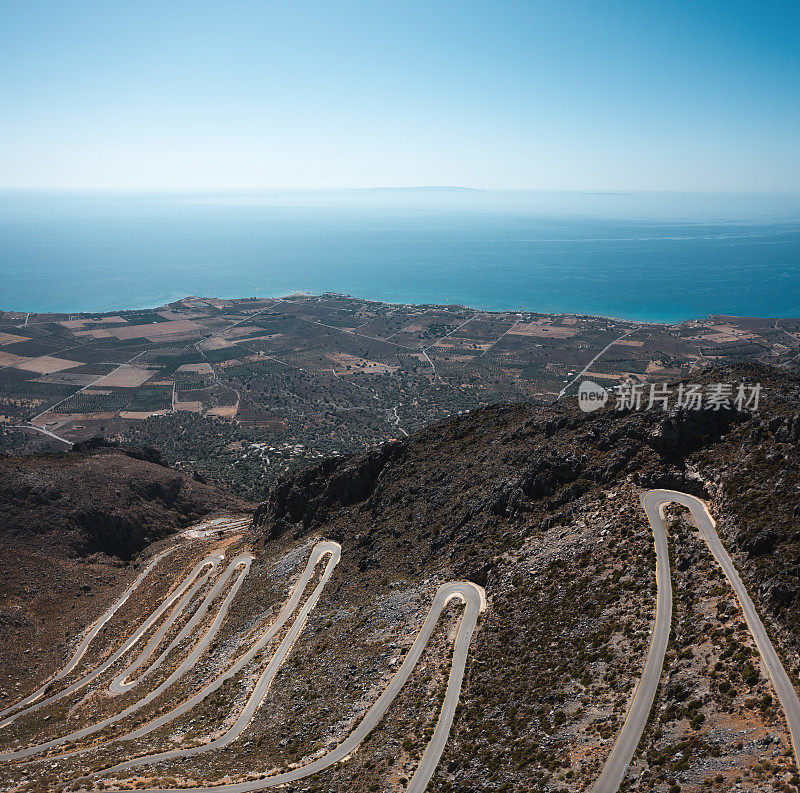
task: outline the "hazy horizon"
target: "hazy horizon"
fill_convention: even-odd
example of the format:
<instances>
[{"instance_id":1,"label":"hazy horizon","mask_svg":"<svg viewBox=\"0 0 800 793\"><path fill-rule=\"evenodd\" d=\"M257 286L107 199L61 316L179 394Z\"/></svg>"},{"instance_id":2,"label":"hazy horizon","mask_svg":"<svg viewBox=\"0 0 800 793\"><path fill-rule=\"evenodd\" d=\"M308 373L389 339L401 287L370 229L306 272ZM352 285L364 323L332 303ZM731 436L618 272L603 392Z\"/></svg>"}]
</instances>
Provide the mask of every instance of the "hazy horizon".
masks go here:
<instances>
[{"instance_id":1,"label":"hazy horizon","mask_svg":"<svg viewBox=\"0 0 800 793\"><path fill-rule=\"evenodd\" d=\"M800 204L794 194L539 193L435 190L317 192L146 194L0 192L0 276L4 309L37 311L89 311L152 307L189 294L224 297L334 291L387 302L416 303L458 303L484 309L525 309L671 321L715 313L768 316L797 316L800 311L800 281L795 277L800 239Z\"/></svg>"},{"instance_id":2,"label":"hazy horizon","mask_svg":"<svg viewBox=\"0 0 800 793\"><path fill-rule=\"evenodd\" d=\"M167 207L198 205L263 208L317 208L348 209L367 216L374 212L409 213L451 212L506 213L556 218L573 216L637 220L642 218L666 221L721 223L759 220L800 223L800 191L677 191L507 190L454 186L407 186L334 189L256 189L136 190L0 188L0 221L8 222L13 217L87 212L96 217L133 210L144 215L159 214Z\"/></svg>"}]
</instances>

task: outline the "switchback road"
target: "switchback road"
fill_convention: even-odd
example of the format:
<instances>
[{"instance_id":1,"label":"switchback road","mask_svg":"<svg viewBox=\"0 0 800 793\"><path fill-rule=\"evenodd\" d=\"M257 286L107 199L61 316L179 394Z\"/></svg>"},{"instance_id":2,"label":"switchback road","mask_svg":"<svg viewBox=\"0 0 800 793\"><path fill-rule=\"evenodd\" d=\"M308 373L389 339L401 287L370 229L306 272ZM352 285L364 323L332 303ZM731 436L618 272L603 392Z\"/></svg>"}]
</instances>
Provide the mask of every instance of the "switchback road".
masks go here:
<instances>
[{"instance_id":1,"label":"switchback road","mask_svg":"<svg viewBox=\"0 0 800 793\"><path fill-rule=\"evenodd\" d=\"M672 592L664 511L669 504L676 503L688 508L701 535L729 582L742 608L746 621L774 687L779 702L785 714L797 764L800 769L800 753L797 748L800 735L800 700L771 642L741 579L715 528L715 522L703 501L688 494L669 490L653 490L642 495L641 501L653 531L655 541L657 592L656 615L650 646L643 674L637 686L624 723L600 776L592 788L592 793L616 793L631 762L647 722L657 690L671 629Z\"/></svg>"},{"instance_id":2,"label":"switchback road","mask_svg":"<svg viewBox=\"0 0 800 793\"><path fill-rule=\"evenodd\" d=\"M59 693L15 713L8 722L81 688L109 669L172 607L137 657L111 680L110 691L121 694L139 683L167 658L194 631L232 579L236 576L211 625L189 654L161 684L121 712L66 735L0 755L0 761L25 760L67 743L73 744L116 723L154 701L193 667L214 639L250 567L253 557L246 553L236 557L210 589L198 608L167 647L151 661L171 628L199 592L224 556L214 553L194 568L156 611L136 631L108 661ZM202 745L133 758L100 772L104 776L137 767L221 749L240 737L252 720L279 669L299 637L341 557L341 547L335 542L319 542L314 546L305 567L277 617L246 652L221 675L169 711L127 734L116 736L111 741L139 739L189 711L226 682L241 672L295 616L253 689L235 723L220 736ZM469 582L451 582L438 588L424 624L400 667L354 731L337 747L308 765L259 781L258 786L226 785L199 790L258 790L301 779L336 764L351 754L377 725L410 676L430 638L440 616L449 601L455 599L465 603L455 642L447 690L436 728L408 790L422 792L432 776L446 744L458 702L470 643L479 615L486 605L483 589ZM105 623L161 557L157 557L101 621ZM321 561L328 560L311 594L302 601ZM96 625L80 644L84 649L100 630ZM81 657L76 653L58 677L75 667ZM93 750L96 745L68 750L70 756ZM130 678L148 662L149 666L134 680Z\"/></svg>"},{"instance_id":3,"label":"switchback road","mask_svg":"<svg viewBox=\"0 0 800 793\"><path fill-rule=\"evenodd\" d=\"M465 606L458 628L445 698L434 733L425 751L419 766L406 789L408 793L423 793L434 772L446 744L458 702L471 639L480 613L486 608L485 595L482 588L470 582L450 582L439 587L424 623L406 657L388 685L352 733L334 749L307 765L262 779L245 782L193 788L153 789L144 793L176 793L180 790L189 793L247 793L266 789L300 780L324 770L340 762L353 753L380 721L410 676L431 636L441 613L450 600L459 599ZM176 750L123 763L105 771L103 775L160 760L193 754L226 745L229 741L224 743L208 744L188 750ZM236 724L241 726L235 738L246 725L241 717ZM271 661L270 667L278 661L279 650ZM258 684L263 683L267 671Z\"/></svg>"},{"instance_id":4,"label":"switchback road","mask_svg":"<svg viewBox=\"0 0 800 793\"><path fill-rule=\"evenodd\" d=\"M656 556L656 614L644 667L622 727L591 793L616 793L628 769L649 718L661 675L671 628L672 594L665 511L672 502L688 507L702 537L733 589L784 713L799 767L800 701L732 561L720 539L704 501L677 491L655 490L642 494L641 501L653 531ZM231 561L223 574L219 576L197 610L163 652L155 656L171 626L212 575L224 557L217 552L199 563L161 605L107 661L62 691L46 698L47 685L3 713L10 714L0 727L82 687L110 668L145 635L151 636L146 646L111 682L112 693L125 691L143 680L192 634L227 587L226 595L211 624L188 655L162 684L120 713L68 735L0 755L0 760L24 760L59 745L86 737L146 706L189 671L212 643L250 567L253 557L245 552ZM438 588L427 616L408 653L382 693L351 732L337 746L307 764L255 780L190 788L150 789L150 793L186 791L193 793L247 793L299 781L347 759L380 722L415 668L447 603L455 598L464 604L456 635L446 693L434 733L406 790L412 793L422 793L432 777L447 742L459 698L472 635L486 603L484 590L471 582L450 582ZM110 780L123 771L221 749L242 737L321 596L342 554L338 543L322 541L314 546L305 567L280 612L246 652L222 674L164 714L110 741L139 739L190 710L244 669L284 628L288 628L261 673L233 725L205 744L134 757L95 774ZM76 667L92 639L164 554L154 559L114 606L89 630L68 664L48 685L64 677ZM91 751L93 745L70 750L70 754ZM306 591L314 579L317 583L306 598ZM320 576L316 566L325 561ZM156 624L171 609L163 623Z\"/></svg>"},{"instance_id":5,"label":"switchback road","mask_svg":"<svg viewBox=\"0 0 800 793\"><path fill-rule=\"evenodd\" d=\"M55 695L34 701L45 693L45 688L20 703L5 724L76 691L105 673L147 634L147 645L110 682L110 692L119 694L139 684L193 633L227 587L228 591L214 619L190 653L161 684L121 712L83 728L44 742L0 754L0 761L24 761L67 743L73 744L116 723L149 704L190 671L215 638L250 567L253 557L246 552L234 558L172 641L157 655L168 633L225 557L215 552L195 567L161 605L107 661ZM407 790L422 793L432 776L446 744L458 702L471 639L480 613L486 606L484 590L469 582L451 582L438 588L425 621L410 650L385 689L354 730L336 748L306 765L258 781L258 785L236 784L196 789L201 790L241 791L265 789L310 776L349 757L378 724L414 670L445 606L453 599L463 602L465 607L459 623L445 698L439 715L438 724ZM301 633L310 614L318 602L340 558L342 550L338 543L323 541L314 546L305 567L277 617L247 651L222 674L164 714L127 733L104 740L102 744L140 738L189 711L241 671L289 624L287 631L257 681L235 723L220 736L202 745L132 758L98 773L105 777L129 769L221 749L239 738L249 725L279 669ZM54 680L61 679L76 666L91 641L166 552L153 560L115 605L87 633L78 650ZM303 599L320 563L326 563L310 595ZM67 755L81 754L96 748L97 744L68 749Z\"/></svg>"},{"instance_id":6,"label":"switchback road","mask_svg":"<svg viewBox=\"0 0 800 793\"><path fill-rule=\"evenodd\" d=\"M87 629L83 639L73 655L65 666L45 684L32 694L0 712L0 719L16 710L35 702L49 690L55 682L67 676L80 662L88 647L104 626L127 600L156 565L160 561L176 549L170 548L155 556L115 604L98 620ZM0 729L15 720L24 711L20 710L0 725Z\"/></svg>"}]
</instances>

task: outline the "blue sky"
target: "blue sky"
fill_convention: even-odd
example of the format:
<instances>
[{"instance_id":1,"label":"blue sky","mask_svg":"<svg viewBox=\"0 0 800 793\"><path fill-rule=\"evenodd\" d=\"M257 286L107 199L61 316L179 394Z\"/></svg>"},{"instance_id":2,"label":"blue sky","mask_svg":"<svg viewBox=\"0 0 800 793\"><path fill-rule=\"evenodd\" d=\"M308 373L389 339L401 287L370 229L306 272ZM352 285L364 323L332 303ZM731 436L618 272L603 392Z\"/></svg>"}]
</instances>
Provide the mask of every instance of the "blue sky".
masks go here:
<instances>
[{"instance_id":1,"label":"blue sky","mask_svg":"<svg viewBox=\"0 0 800 793\"><path fill-rule=\"evenodd\" d=\"M160 2L0 0L0 186L97 189L290 189L449 184L501 189L596 190L799 190L800 184L800 55L797 44L800 10L798 2L639 2L433 1L307 2L164 0Z\"/></svg>"}]
</instances>

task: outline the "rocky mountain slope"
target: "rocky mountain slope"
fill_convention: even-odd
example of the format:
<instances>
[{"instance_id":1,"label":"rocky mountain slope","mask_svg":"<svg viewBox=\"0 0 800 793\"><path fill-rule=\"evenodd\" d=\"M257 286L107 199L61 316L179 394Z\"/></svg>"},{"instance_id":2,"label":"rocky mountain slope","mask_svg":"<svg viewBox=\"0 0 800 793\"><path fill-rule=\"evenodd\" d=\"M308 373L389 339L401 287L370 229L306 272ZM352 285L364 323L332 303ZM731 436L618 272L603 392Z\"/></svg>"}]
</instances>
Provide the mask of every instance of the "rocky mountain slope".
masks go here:
<instances>
[{"instance_id":1,"label":"rocky mountain slope","mask_svg":"<svg viewBox=\"0 0 800 793\"><path fill-rule=\"evenodd\" d=\"M134 559L143 549L209 514L247 512L251 505L161 465L150 451L94 448L90 445L68 453L0 456L0 619L0 705L4 695L12 700L16 684L30 673L41 674L60 660L62 649L82 627L92 621L104 604L135 572Z\"/></svg>"},{"instance_id":2,"label":"rocky mountain slope","mask_svg":"<svg viewBox=\"0 0 800 793\"><path fill-rule=\"evenodd\" d=\"M800 381L777 370L752 366L705 371L702 382L760 381L764 389L760 411L601 411L586 415L567 402L549 406L496 406L438 423L419 434L358 457L329 461L281 480L255 515L264 547L319 535L342 542L342 570L315 619L338 621L341 647L354 648L364 641L358 621L341 615L355 604L378 603L450 579L469 579L485 586L491 607L474 641L461 708L435 783L435 790L585 790L596 777L620 723L642 665L653 609L652 534L639 506L638 493L653 486L680 489L709 499L719 517L719 530L735 558L793 676L800 671L800 632L798 623L800 478ZM712 670L719 655L720 670L734 658L734 698L710 686L707 674L685 675L678 692L666 690L664 709L681 702L667 739L656 730L626 783L633 790L691 790L739 780L774 791L799 782L781 715L772 703L763 677L750 675L747 638L721 624L720 640L708 650ZM327 659L324 672L314 662L284 671L286 682L269 694L275 712L287 711L309 675L353 675L359 657L351 648ZM399 759L381 741L390 741L389 729L374 749L382 779L400 778L415 754L413 739ZM676 576L708 565L701 540L690 534L674 548ZM723 586L696 594L707 607L736 617L738 606ZM358 790L352 765L318 790ZM429 725L407 704L406 728L421 741ZM309 726L286 737L289 747L315 741L315 728ZM297 654L312 659L322 651L309 632ZM762 737L774 736L776 758L764 766ZM309 704L310 724L318 708L338 710L325 695ZM294 759L279 750L266 750L276 764ZM441 690L430 680L421 700ZM684 631L681 642L698 638Z\"/></svg>"},{"instance_id":3,"label":"rocky mountain slope","mask_svg":"<svg viewBox=\"0 0 800 793\"><path fill-rule=\"evenodd\" d=\"M800 379L776 369L748 366L699 372L694 382L762 383L760 410L640 411L605 409L584 415L573 398L553 404L493 406L434 424L416 435L356 456L332 459L281 478L255 513L253 529L230 538L226 553L253 552L252 565L198 680L240 654L273 616L316 540L339 541L342 557L244 735L223 749L161 764L113 782L112 787L162 787L250 780L317 755L344 739L378 697L411 645L440 583L465 579L484 586L488 603L471 644L460 706L430 789L443 793L588 791L598 776L622 723L646 656L655 605L653 538L638 497L654 486L679 489L708 499L721 533L795 684L800 670ZM105 553L134 554L141 547L207 512L246 506L152 462L103 449L70 455L7 459L5 507L13 522L11 564L0 648L30 646L35 651L10 667L7 690L26 669L43 678L50 662L45 641L61 646L113 597L130 571ZM670 551L674 594L672 635L653 714L622 788L640 793L721 790L788 791L800 787L787 729L742 617L740 608L684 512L670 507ZM449 671L450 650L461 607L450 604L411 678L378 726L349 759L294 786L305 793L404 791L436 726ZM217 734L242 704L255 669L136 747L147 752ZM112 743L88 753L37 766L37 783L11 765L0 770L0 787L32 791L73 789L88 767L107 768L129 745ZM28 728L59 733L59 719L92 718L92 710L116 706L102 687L63 713L56 709L22 724L17 739L25 743ZM158 585L165 592L197 559L186 557L164 572ZM58 620L63 635L46 636L41 626ZM190 675L180 689L186 696L195 683ZM24 610L38 603L35 618Z\"/></svg>"},{"instance_id":4,"label":"rocky mountain slope","mask_svg":"<svg viewBox=\"0 0 800 793\"><path fill-rule=\"evenodd\" d=\"M5 542L33 542L61 555L85 556L97 552L121 559L129 559L150 543L215 511L248 509L246 503L160 464L158 454L150 450L125 450L107 446L94 447L90 444L69 453L20 456L0 456L0 538Z\"/></svg>"}]
</instances>

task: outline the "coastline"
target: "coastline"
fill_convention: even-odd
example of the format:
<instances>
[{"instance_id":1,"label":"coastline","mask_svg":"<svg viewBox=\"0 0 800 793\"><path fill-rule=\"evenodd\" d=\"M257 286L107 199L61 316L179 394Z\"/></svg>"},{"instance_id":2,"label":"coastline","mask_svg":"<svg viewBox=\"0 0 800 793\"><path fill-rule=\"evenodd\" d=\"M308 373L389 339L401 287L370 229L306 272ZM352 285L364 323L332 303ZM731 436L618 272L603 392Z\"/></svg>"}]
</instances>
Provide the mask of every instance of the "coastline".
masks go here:
<instances>
[{"instance_id":1,"label":"coastline","mask_svg":"<svg viewBox=\"0 0 800 793\"><path fill-rule=\"evenodd\" d=\"M692 321L704 320L709 317L691 317L673 322L575 311L557 311L520 306L505 308L484 308L478 305L449 302L383 300L375 298L332 291L310 292L303 290L294 290L275 294L239 295L195 295L181 294L159 303L150 301L126 306L115 305L93 310L68 310L30 311L26 308L5 308L0 305L0 312L37 315L52 315L68 314L77 316L82 315L107 314L117 312L155 310L171 303L191 298L199 299L240 300L252 297L261 300L277 300L292 297L306 297L310 298L329 297L343 298L390 306L406 306L440 308L460 308L490 314L511 314L515 313L536 314L547 316L564 316L664 328L673 327ZM785 317L768 317L764 319L782 319Z\"/></svg>"}]
</instances>

